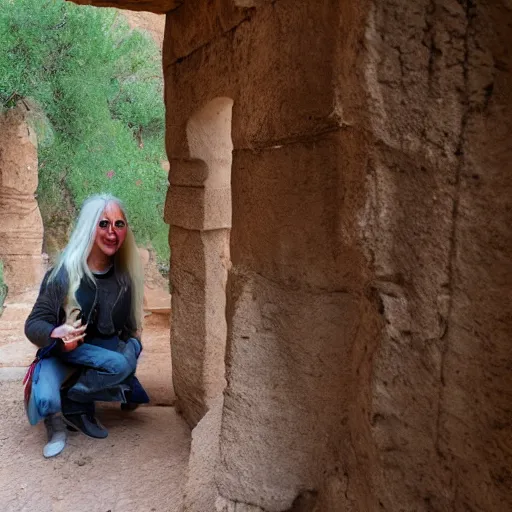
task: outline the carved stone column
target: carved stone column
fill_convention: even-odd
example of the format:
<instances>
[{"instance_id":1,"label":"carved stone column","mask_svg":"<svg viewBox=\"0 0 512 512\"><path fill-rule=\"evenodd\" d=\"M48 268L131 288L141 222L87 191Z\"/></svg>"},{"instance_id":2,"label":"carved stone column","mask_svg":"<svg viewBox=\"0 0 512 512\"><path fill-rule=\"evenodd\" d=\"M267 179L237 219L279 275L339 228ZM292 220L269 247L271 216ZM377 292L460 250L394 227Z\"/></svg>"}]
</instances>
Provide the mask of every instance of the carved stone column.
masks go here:
<instances>
[{"instance_id":1,"label":"carved stone column","mask_svg":"<svg viewBox=\"0 0 512 512\"><path fill-rule=\"evenodd\" d=\"M6 283L9 287L9 295L15 295L32 287L41 280L44 268L42 259L43 223L35 195L38 184L37 138L35 134L25 121L25 107L21 104L0 117L0 258L3 262Z\"/></svg>"}]
</instances>

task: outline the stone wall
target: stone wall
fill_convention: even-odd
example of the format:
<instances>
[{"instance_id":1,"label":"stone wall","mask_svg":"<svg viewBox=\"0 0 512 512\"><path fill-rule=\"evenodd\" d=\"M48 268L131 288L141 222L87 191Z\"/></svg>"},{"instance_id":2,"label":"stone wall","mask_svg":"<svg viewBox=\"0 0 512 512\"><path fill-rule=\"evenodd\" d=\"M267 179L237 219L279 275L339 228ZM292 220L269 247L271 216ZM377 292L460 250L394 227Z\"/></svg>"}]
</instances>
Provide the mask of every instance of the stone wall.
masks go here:
<instances>
[{"instance_id":1,"label":"stone wall","mask_svg":"<svg viewBox=\"0 0 512 512\"><path fill-rule=\"evenodd\" d=\"M41 281L44 271L44 263L42 259L43 225L35 195L38 183L37 139L35 133L26 121L29 108L21 101L16 108L8 110L0 116L0 258L4 263L5 280L9 288L9 297L32 288Z\"/></svg>"},{"instance_id":2,"label":"stone wall","mask_svg":"<svg viewBox=\"0 0 512 512\"><path fill-rule=\"evenodd\" d=\"M390 2L370 10L365 37L368 54L365 63L369 124L374 140L369 155L367 173L369 183L367 209L362 219L385 324L372 360L373 379L370 424L378 462L385 472L383 477L372 477L383 506L390 511L398 501L415 510L505 510L512 506L509 480L512 468L512 453L507 446L512 433L506 419L512 400L512 378L508 369L512 354L507 347L512 331L511 312L512 260L512 184L510 176L512 94L509 86L511 57L506 49L511 43L512 10L499 2L414 2Z\"/></svg>"},{"instance_id":3,"label":"stone wall","mask_svg":"<svg viewBox=\"0 0 512 512\"><path fill-rule=\"evenodd\" d=\"M227 508L251 503L251 510L375 511L380 510L503 510L510 507L511 433L506 413L511 407L508 339L511 333L512 240L510 202L511 115L509 33L512 14L504 4L394 1L353 3L339 2L259 2L255 9L241 9L226 1L213 6L191 0L168 15L164 59L168 116L168 156L187 155L186 125L193 113L217 97L233 98L233 118L231 267L228 280L226 377L216 484ZM194 355L173 359L177 372Z\"/></svg>"}]
</instances>

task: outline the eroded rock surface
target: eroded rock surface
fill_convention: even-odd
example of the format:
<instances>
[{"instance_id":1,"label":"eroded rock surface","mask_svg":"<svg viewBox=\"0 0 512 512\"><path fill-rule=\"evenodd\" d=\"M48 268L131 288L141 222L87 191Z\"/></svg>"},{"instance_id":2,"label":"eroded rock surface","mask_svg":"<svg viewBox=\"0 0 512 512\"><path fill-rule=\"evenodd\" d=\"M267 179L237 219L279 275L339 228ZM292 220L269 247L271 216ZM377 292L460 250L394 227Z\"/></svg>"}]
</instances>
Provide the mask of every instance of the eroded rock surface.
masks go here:
<instances>
[{"instance_id":1,"label":"eroded rock surface","mask_svg":"<svg viewBox=\"0 0 512 512\"><path fill-rule=\"evenodd\" d=\"M257 2L244 9L239 2L208 3L190 0L168 15L164 55L171 190L167 210L173 210L173 183L195 187L200 163L189 164L188 121L215 98L233 99L232 222L228 279L226 377L216 478L219 495L211 510L381 511L507 510L512 508L511 391L512 230L510 165L512 158L511 32L512 12L507 2L408 1L361 2ZM188 294L187 279L202 287L201 263L194 252L181 251L186 235L171 228L171 249L180 251L172 271L182 284L181 300L207 310L205 294ZM186 389L193 392L182 403L201 401L202 385L186 387L190 360L203 354L182 351L172 361ZM208 336L208 324L198 331L187 330L186 316L174 311L174 332L190 332L195 342ZM206 208L194 190L199 224ZM185 163L192 169L187 183L182 176Z\"/></svg>"},{"instance_id":2,"label":"eroded rock surface","mask_svg":"<svg viewBox=\"0 0 512 512\"><path fill-rule=\"evenodd\" d=\"M43 223L35 196L38 183L37 139L35 133L26 122L28 108L21 101L16 108L8 110L0 116L0 258L4 264L5 279L9 289L9 295L15 295L29 289L41 280L44 270L42 257Z\"/></svg>"}]
</instances>

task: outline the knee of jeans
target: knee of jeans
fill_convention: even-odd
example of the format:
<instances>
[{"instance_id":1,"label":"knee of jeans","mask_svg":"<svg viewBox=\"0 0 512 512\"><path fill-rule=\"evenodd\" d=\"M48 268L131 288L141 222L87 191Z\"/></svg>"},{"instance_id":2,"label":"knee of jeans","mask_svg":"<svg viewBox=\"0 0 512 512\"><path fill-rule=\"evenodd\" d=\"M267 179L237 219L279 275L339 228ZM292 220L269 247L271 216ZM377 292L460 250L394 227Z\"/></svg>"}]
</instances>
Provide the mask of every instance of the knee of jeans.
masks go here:
<instances>
[{"instance_id":1,"label":"knee of jeans","mask_svg":"<svg viewBox=\"0 0 512 512\"><path fill-rule=\"evenodd\" d=\"M54 396L52 395L43 395L37 397L37 405L39 412L41 416L45 417L49 415L57 413L61 411L61 402L60 397L58 394Z\"/></svg>"},{"instance_id":2,"label":"knee of jeans","mask_svg":"<svg viewBox=\"0 0 512 512\"><path fill-rule=\"evenodd\" d=\"M133 370L125 357L121 354L113 352L111 356L111 367L115 374L120 376L127 377Z\"/></svg>"},{"instance_id":3,"label":"knee of jeans","mask_svg":"<svg viewBox=\"0 0 512 512\"><path fill-rule=\"evenodd\" d=\"M129 338L127 342L132 344L134 348L135 354L137 358L139 357L141 352L142 352L142 345L140 341L138 339L134 338Z\"/></svg>"}]
</instances>

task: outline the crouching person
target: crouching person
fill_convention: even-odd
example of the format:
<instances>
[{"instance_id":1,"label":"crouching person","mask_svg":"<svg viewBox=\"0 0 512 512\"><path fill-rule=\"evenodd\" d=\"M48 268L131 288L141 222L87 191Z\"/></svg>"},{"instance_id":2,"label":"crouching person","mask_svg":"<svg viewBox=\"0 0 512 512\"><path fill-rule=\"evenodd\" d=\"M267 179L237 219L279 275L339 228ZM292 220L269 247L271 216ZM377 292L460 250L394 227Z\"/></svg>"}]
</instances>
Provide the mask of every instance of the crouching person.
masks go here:
<instances>
[{"instance_id":1,"label":"crouching person","mask_svg":"<svg viewBox=\"0 0 512 512\"><path fill-rule=\"evenodd\" d=\"M123 207L118 199L109 195L98 195L85 201L68 244L57 264L44 278L38 298L25 324L25 334L30 341L39 347L40 358L33 373L31 403L37 417L43 418L48 432L48 441L43 450L44 457L56 456L65 446L67 433L65 429L77 430L90 437L105 438L109 434L95 416L94 401L121 401L123 409L133 409L137 404L150 401L134 374L142 347L138 334L141 330L143 282L138 250Z\"/></svg>"}]
</instances>

